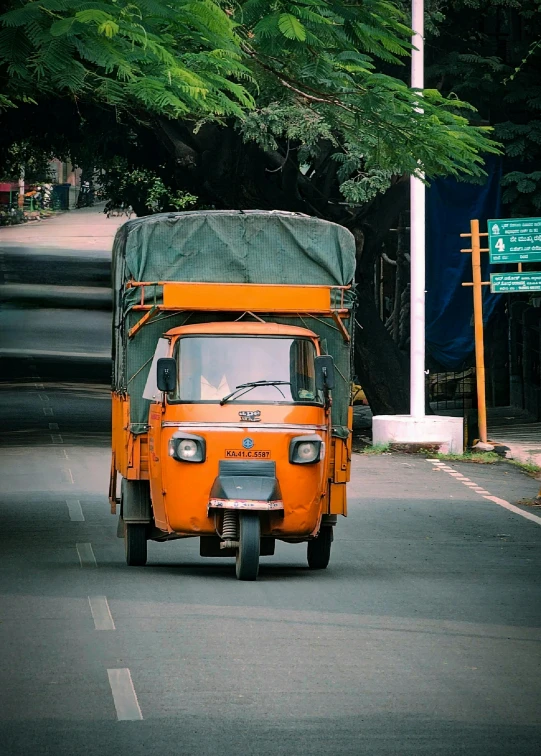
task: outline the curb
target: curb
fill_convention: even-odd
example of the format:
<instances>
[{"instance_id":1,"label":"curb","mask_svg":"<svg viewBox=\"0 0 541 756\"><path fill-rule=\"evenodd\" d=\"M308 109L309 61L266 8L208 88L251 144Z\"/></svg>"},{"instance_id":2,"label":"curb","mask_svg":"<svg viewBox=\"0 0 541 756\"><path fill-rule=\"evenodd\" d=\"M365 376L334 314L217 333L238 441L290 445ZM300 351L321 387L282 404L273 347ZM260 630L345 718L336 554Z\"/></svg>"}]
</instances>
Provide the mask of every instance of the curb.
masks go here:
<instances>
[{"instance_id":1,"label":"curb","mask_svg":"<svg viewBox=\"0 0 541 756\"><path fill-rule=\"evenodd\" d=\"M86 287L30 284L4 284L0 289L3 302L11 304L61 308L103 310L112 311L112 290L104 287Z\"/></svg>"}]
</instances>

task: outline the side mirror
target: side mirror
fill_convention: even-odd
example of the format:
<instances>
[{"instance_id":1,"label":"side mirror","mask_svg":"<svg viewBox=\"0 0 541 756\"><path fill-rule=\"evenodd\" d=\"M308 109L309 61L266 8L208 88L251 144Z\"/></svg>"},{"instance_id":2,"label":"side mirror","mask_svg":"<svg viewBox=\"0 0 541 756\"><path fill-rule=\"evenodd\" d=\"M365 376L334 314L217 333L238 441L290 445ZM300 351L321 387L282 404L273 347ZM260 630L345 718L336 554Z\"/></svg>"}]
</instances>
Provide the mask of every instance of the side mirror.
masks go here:
<instances>
[{"instance_id":1,"label":"side mirror","mask_svg":"<svg viewBox=\"0 0 541 756\"><path fill-rule=\"evenodd\" d=\"M332 357L328 355L323 356L319 356L315 358L315 377L316 389L322 391L327 391L333 389L335 384L334 377L334 362Z\"/></svg>"},{"instance_id":2,"label":"side mirror","mask_svg":"<svg viewBox=\"0 0 541 756\"><path fill-rule=\"evenodd\" d=\"M177 371L176 360L173 358L161 358L157 360L157 384L158 390L167 393L173 392L175 390L177 382Z\"/></svg>"}]
</instances>

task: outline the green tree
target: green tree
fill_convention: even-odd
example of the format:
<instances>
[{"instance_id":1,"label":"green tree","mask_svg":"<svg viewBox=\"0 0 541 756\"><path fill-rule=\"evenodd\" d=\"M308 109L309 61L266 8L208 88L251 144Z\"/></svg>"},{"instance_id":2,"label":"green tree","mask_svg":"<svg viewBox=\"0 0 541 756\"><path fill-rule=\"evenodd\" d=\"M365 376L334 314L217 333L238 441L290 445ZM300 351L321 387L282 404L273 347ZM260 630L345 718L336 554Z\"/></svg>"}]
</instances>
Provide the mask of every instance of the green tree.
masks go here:
<instances>
[{"instance_id":1,"label":"green tree","mask_svg":"<svg viewBox=\"0 0 541 756\"><path fill-rule=\"evenodd\" d=\"M427 47L427 79L430 85L438 88L444 96L454 93L475 105L477 111L474 117L477 122L493 126L495 135L504 147L503 199L510 214L520 216L538 215L541 209L541 84L539 78L541 59L541 19L540 6L538 0L501 0L497 3L487 0L454 0L440 3L441 19L436 25L436 30L442 31L429 37ZM468 25L463 23L467 13Z\"/></svg>"},{"instance_id":2,"label":"green tree","mask_svg":"<svg viewBox=\"0 0 541 756\"><path fill-rule=\"evenodd\" d=\"M408 56L412 41L406 18L396 4L385 0L246 0L235 5L211 0L107 0L88 2L77 0L11 0L12 10L0 18L0 88L6 126L0 138L0 154L15 136L72 156L75 162L106 166L113 156L124 157L130 170L152 169L164 185L195 195L206 206L297 210L345 224L358 240L359 329L357 341L357 371L375 412L408 411L407 360L390 338L374 306L373 271L385 235L408 198L408 176L421 171L429 178L439 175L479 176L482 172L482 153L496 150L484 125L469 123L476 114L453 93L446 99L437 87L424 92L420 111L420 94L408 88Z\"/></svg>"},{"instance_id":3,"label":"green tree","mask_svg":"<svg viewBox=\"0 0 541 756\"><path fill-rule=\"evenodd\" d=\"M1 101L6 108L22 102L40 103L49 98L67 97L76 100L87 100L124 111L168 115L173 118L209 113L223 116L242 115L243 109L254 105L249 92L234 80L248 79L250 75L240 56L240 40L235 31L235 25L220 3L206 0L168 2L164 0L81 0L11 0L12 9L0 16L2 27L0 33Z\"/></svg>"}]
</instances>

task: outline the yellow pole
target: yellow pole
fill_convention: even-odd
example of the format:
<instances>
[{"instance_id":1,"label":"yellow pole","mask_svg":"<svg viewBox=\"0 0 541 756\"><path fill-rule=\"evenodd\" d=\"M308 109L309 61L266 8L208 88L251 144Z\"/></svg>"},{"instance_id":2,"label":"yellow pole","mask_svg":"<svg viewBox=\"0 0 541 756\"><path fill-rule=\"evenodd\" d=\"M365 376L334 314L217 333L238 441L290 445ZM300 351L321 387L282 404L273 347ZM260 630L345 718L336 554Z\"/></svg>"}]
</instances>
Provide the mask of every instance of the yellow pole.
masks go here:
<instances>
[{"instance_id":1,"label":"yellow pole","mask_svg":"<svg viewBox=\"0 0 541 756\"><path fill-rule=\"evenodd\" d=\"M472 253L473 293L476 372L478 407L478 422L480 441L487 443L487 425L485 383L484 342L483 328L481 270L481 259L479 225L479 220L471 220L470 225L471 231Z\"/></svg>"}]
</instances>

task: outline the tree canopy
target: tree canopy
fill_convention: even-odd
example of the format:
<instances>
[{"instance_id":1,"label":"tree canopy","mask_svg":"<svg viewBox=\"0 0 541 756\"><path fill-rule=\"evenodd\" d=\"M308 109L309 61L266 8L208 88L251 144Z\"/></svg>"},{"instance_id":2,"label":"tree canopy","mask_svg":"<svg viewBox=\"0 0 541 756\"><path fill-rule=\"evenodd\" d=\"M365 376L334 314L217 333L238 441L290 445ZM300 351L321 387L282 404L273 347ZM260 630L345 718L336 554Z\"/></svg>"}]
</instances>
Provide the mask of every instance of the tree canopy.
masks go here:
<instances>
[{"instance_id":1,"label":"tree canopy","mask_svg":"<svg viewBox=\"0 0 541 756\"><path fill-rule=\"evenodd\" d=\"M216 0L11 0L12 9L0 16L0 103L6 108L31 104L38 108L57 99L67 99L82 109L86 103L113 109L120 119L185 121L235 123L247 139L254 140L264 148L275 149L279 137L298 142L301 162L310 160L323 140L334 145L343 195L351 201L364 202L389 186L393 176L421 171L430 176L445 174L480 175L483 152L495 150L483 128L468 124L469 106L455 97L447 100L436 89L424 91L422 113L417 106L420 97L403 80L383 71L381 66L404 67L411 45L411 33L399 8L386 0L355 2L327 0L247 0L234 5Z\"/></svg>"},{"instance_id":2,"label":"tree canopy","mask_svg":"<svg viewBox=\"0 0 541 756\"><path fill-rule=\"evenodd\" d=\"M537 215L541 209L541 85L539 74L541 63L541 14L538 0L448 0L432 0L435 23L427 40L426 57L427 82L447 96L453 93L473 104L477 110L472 116L473 122L490 124L494 129L494 135L504 146L503 179L503 199L512 215Z\"/></svg>"},{"instance_id":3,"label":"tree canopy","mask_svg":"<svg viewBox=\"0 0 541 756\"><path fill-rule=\"evenodd\" d=\"M178 205L195 196L199 207L280 209L299 211L342 223L352 230L358 242L359 329L356 341L357 371L374 412L408 412L407 356L401 353L383 324L374 303L374 265L381 255L382 243L400 211L407 208L409 175L422 172L430 179L442 175L481 177L483 154L498 151L489 128L489 119L478 117L467 100L483 105L458 85L442 86L436 74L430 87L420 94L409 87L409 56L412 44L408 0L173 0L8 0L9 11L0 17L0 100L3 128L0 132L0 159L5 165L28 150L48 150L86 167L107 167L111 186L120 174L127 192L132 175L148 182L147 198L138 192L139 214L161 207L167 191ZM435 36L446 12L458 14L461 0L430 0L427 29ZM451 55L452 41L445 37Z\"/></svg>"}]
</instances>

